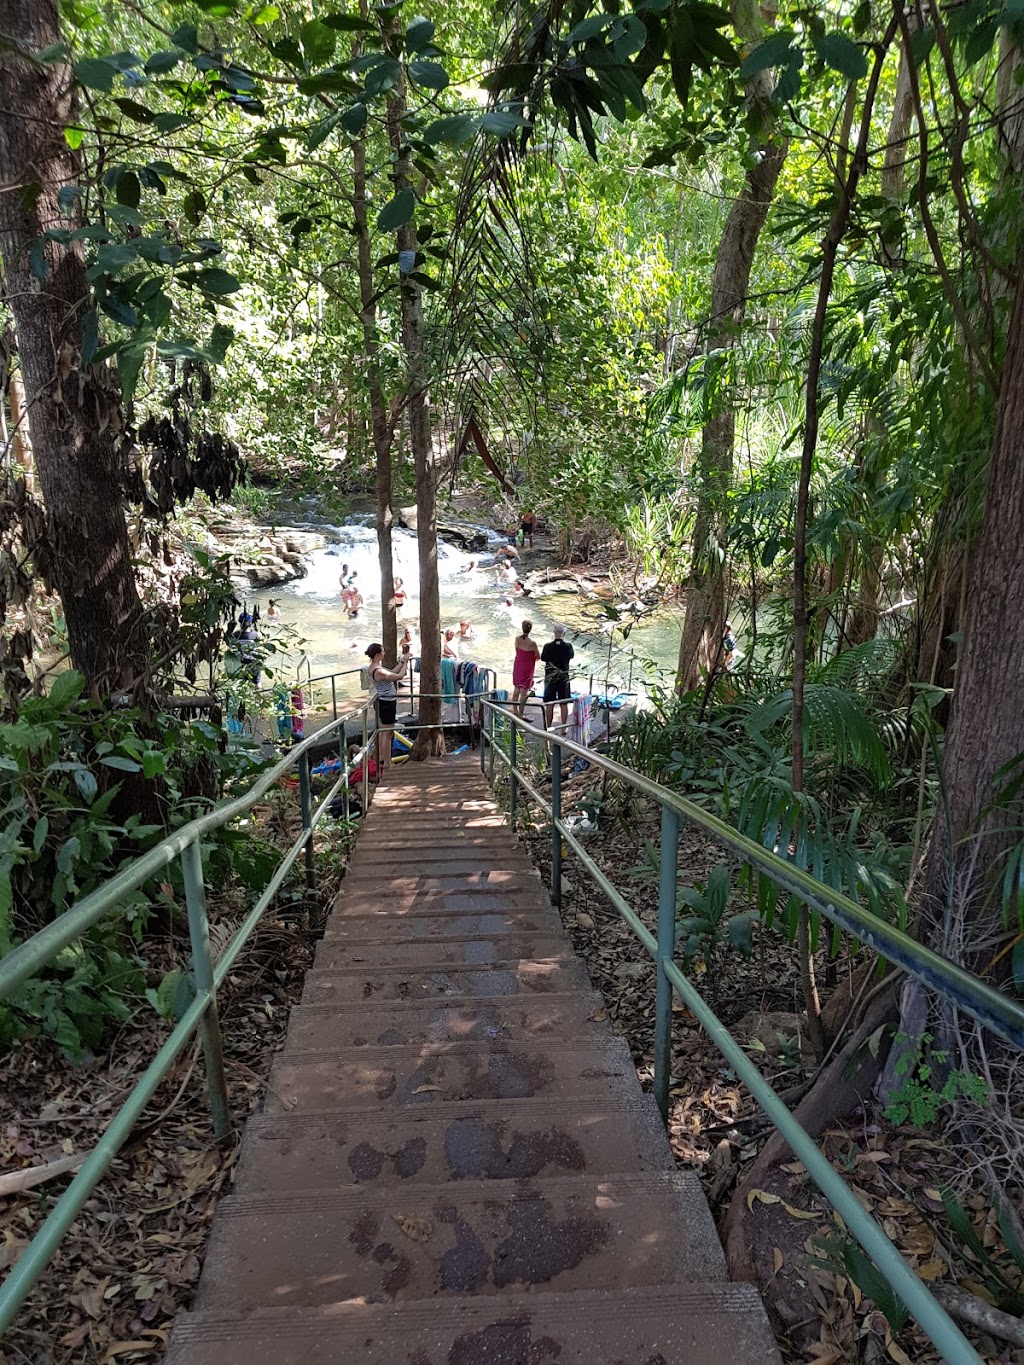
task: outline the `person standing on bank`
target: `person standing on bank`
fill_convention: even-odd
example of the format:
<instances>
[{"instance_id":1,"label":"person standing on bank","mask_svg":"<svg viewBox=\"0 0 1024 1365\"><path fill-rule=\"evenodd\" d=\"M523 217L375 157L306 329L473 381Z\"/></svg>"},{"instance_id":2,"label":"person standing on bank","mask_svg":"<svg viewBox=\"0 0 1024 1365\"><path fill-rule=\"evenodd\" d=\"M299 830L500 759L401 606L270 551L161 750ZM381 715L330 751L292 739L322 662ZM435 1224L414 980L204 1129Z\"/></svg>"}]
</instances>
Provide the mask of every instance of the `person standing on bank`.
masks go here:
<instances>
[{"instance_id":1,"label":"person standing on bank","mask_svg":"<svg viewBox=\"0 0 1024 1365\"><path fill-rule=\"evenodd\" d=\"M369 660L369 671L377 720L377 759L381 778L390 764L394 730L397 708L397 685L405 676L409 666L410 656L406 651L396 669L387 669L383 663L384 652L382 644L374 642L369 645L365 652Z\"/></svg>"},{"instance_id":2,"label":"person standing on bank","mask_svg":"<svg viewBox=\"0 0 1024 1365\"><path fill-rule=\"evenodd\" d=\"M566 727L568 720L568 703L571 698L569 668L574 652L573 646L564 640L566 626L559 624L553 627L554 639L545 644L541 652L541 660L545 665L545 683L543 697L548 716L548 727L552 728L555 702L560 703L561 727Z\"/></svg>"}]
</instances>

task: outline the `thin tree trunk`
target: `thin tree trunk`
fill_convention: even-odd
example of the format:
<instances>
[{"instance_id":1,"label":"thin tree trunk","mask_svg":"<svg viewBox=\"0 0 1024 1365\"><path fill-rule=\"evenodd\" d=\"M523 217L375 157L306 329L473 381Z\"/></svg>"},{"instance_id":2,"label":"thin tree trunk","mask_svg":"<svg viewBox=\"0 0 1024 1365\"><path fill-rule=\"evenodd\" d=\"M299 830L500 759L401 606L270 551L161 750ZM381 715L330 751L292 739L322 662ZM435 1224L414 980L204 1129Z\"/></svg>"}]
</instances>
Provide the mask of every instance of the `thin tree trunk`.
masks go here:
<instances>
[{"instance_id":1,"label":"thin tree trunk","mask_svg":"<svg viewBox=\"0 0 1024 1365\"><path fill-rule=\"evenodd\" d=\"M732 380L727 380L721 409L704 424L699 465L701 478L693 538L691 569L686 586L685 611L679 649L676 686L680 693L695 689L703 673L709 674L719 653L726 616L726 564L722 549L728 520L727 500L733 472L735 421ZM730 209L718 248L712 284L711 316L706 355L718 355L722 365L731 366L730 353L740 341L755 253L787 151L787 142L768 137L755 142L741 193ZM733 4L734 23L741 36L755 45L765 33L760 11L741 0ZM766 76L751 81L747 95L766 123L771 119Z\"/></svg>"},{"instance_id":2,"label":"thin tree trunk","mask_svg":"<svg viewBox=\"0 0 1024 1365\"><path fill-rule=\"evenodd\" d=\"M421 285L406 272L400 282L402 333L407 372L407 408L416 487L421 649L419 731L412 756L420 760L435 752L443 752L444 743L441 729L440 670L441 632L437 551L436 484L430 415ZM394 162L392 179L396 195L411 186L411 150L405 141L401 123L407 106L404 70L387 101L387 121ZM397 251L417 252L419 239L412 221L397 230Z\"/></svg>"},{"instance_id":3,"label":"thin tree trunk","mask_svg":"<svg viewBox=\"0 0 1024 1365\"><path fill-rule=\"evenodd\" d=\"M392 482L392 451L394 427L385 402L380 374L375 293L366 198L366 148L362 138L353 143L353 206L357 240L357 261L363 334L371 415L371 429L374 452L377 519L376 523L382 604L382 641L386 661L397 660L397 614L394 601Z\"/></svg>"},{"instance_id":4,"label":"thin tree trunk","mask_svg":"<svg viewBox=\"0 0 1024 1365\"><path fill-rule=\"evenodd\" d=\"M38 280L31 267L30 250L50 228L77 227L57 203L59 190L78 181L79 169L62 133L76 112L71 69L64 62L34 63L19 55L52 47L62 41L54 0L4 0L5 43L0 63L0 252L4 261L6 302L14 318L35 465L47 511L52 554L52 576L62 599L72 659L97 695L129 685L142 674L146 661L141 605L134 576L120 487L119 446L125 434L117 377L104 365L82 365L82 327L90 297L81 243L46 242L41 253L46 275Z\"/></svg>"},{"instance_id":5,"label":"thin tree trunk","mask_svg":"<svg viewBox=\"0 0 1024 1365\"><path fill-rule=\"evenodd\" d=\"M838 249L848 223L853 199L866 166L872 112L884 59L899 20L894 16L876 53L865 96L857 145L838 203L822 245L822 269L812 330L807 379L803 442L797 494L794 533L794 655L792 690L792 790L796 796L804 791L804 748L803 729L808 615L807 604L807 530L810 484L819 427L818 393L824 343L825 322ZM819 1056L825 1048L810 939L808 911L801 909L798 938L809 1036Z\"/></svg>"}]
</instances>

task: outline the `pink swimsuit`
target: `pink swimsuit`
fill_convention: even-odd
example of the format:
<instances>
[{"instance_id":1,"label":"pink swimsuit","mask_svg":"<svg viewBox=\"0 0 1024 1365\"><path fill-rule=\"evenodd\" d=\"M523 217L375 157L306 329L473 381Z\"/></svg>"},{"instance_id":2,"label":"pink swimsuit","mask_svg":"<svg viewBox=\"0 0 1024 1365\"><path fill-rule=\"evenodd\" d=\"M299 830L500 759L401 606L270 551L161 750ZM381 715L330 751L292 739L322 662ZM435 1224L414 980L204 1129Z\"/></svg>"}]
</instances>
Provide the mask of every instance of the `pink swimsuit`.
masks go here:
<instances>
[{"instance_id":1,"label":"pink swimsuit","mask_svg":"<svg viewBox=\"0 0 1024 1365\"><path fill-rule=\"evenodd\" d=\"M514 688L529 688L533 686L535 669L538 656L534 650L525 650L517 647L515 651L515 658L512 679Z\"/></svg>"}]
</instances>

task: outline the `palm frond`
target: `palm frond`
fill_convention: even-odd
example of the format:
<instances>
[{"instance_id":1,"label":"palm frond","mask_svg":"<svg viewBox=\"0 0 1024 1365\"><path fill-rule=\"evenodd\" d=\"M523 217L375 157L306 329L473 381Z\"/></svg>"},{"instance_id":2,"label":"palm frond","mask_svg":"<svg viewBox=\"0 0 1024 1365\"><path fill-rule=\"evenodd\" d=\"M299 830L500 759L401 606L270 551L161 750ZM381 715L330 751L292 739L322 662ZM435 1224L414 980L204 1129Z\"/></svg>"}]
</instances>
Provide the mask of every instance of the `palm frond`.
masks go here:
<instances>
[{"instance_id":1,"label":"palm frond","mask_svg":"<svg viewBox=\"0 0 1024 1365\"><path fill-rule=\"evenodd\" d=\"M838 766L851 765L863 769L882 787L888 786L890 778L890 766L882 738L858 697L842 688L823 683L807 683L804 693L804 745L809 758L825 756ZM753 735L762 735L791 716L793 702L792 689L785 689L752 713L747 722L748 731Z\"/></svg>"}]
</instances>

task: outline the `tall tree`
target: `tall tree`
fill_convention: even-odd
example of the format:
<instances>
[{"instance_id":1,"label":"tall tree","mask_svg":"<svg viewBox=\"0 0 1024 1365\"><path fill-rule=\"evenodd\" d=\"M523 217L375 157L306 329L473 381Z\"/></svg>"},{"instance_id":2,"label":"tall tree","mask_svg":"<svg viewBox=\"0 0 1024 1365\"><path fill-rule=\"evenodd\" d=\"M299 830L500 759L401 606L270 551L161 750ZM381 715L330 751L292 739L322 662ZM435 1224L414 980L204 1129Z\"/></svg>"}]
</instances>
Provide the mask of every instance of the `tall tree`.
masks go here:
<instances>
[{"instance_id":1,"label":"tall tree","mask_svg":"<svg viewBox=\"0 0 1024 1365\"><path fill-rule=\"evenodd\" d=\"M735 437L734 386L728 373L719 406L703 425L699 466L701 483L694 530L692 564L686 587L686 602L677 669L677 688L686 692L697 686L702 671L710 672L717 662L727 612L725 563L723 546L727 522L727 500L732 478ZM719 242L712 281L711 314L705 351L710 361L729 370L742 335L750 278L757 248L786 156L788 141L775 130L768 70L761 70L748 81L746 97L763 130L750 144L743 188L731 207ZM759 7L748 0L734 0L732 7L734 29L745 42L755 46L766 34Z\"/></svg>"},{"instance_id":2,"label":"tall tree","mask_svg":"<svg viewBox=\"0 0 1024 1365\"><path fill-rule=\"evenodd\" d=\"M1018 663L1024 655L1024 461L1019 457L1024 440L1024 265L1017 280L999 396L997 426L989 471L984 516L972 548L960 663L942 766L948 815L937 819L929 859L926 887L942 950L946 948L946 909L954 899L969 900L991 885L996 860L1007 839L1005 815L984 816L993 796L993 780L1001 768L1024 751L1024 677Z\"/></svg>"},{"instance_id":3,"label":"tall tree","mask_svg":"<svg viewBox=\"0 0 1024 1365\"><path fill-rule=\"evenodd\" d=\"M380 365L380 348L377 327L377 294L374 281L367 207L367 170L365 141L359 137L353 144L353 205L357 244L357 265L360 299L360 313L370 406L371 435L374 451L378 554L382 603L382 642L388 661L397 657L397 614L394 602L392 478L392 450L395 432L395 420L385 400Z\"/></svg>"},{"instance_id":4,"label":"tall tree","mask_svg":"<svg viewBox=\"0 0 1024 1365\"><path fill-rule=\"evenodd\" d=\"M415 261L419 246L413 215L412 149L402 123L407 111L407 84L404 66L399 66L395 85L387 100L387 123L393 158L392 176L396 203L409 205L409 217L397 227L397 245L399 256L402 342L406 361L406 405L415 475L420 606L420 729L412 757L422 758L443 748L443 735L439 727L441 715L441 643L440 600L437 551L436 478L430 413L428 361L424 331L422 288L409 264Z\"/></svg>"},{"instance_id":5,"label":"tall tree","mask_svg":"<svg viewBox=\"0 0 1024 1365\"><path fill-rule=\"evenodd\" d=\"M142 609L135 582L120 488L119 453L125 432L116 374L83 355L83 326L91 304L82 242L66 238L81 222L75 190L79 169L63 131L75 122L75 85L71 68L62 60L39 60L36 54L57 48L61 36L55 0L6 0L0 71L0 250L4 265L4 297L14 319L35 465L48 516L53 576L62 600L72 659L98 693L127 685L140 675L146 662Z\"/></svg>"}]
</instances>

